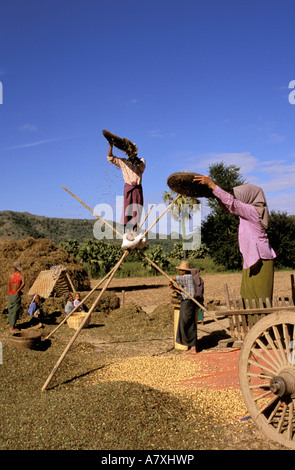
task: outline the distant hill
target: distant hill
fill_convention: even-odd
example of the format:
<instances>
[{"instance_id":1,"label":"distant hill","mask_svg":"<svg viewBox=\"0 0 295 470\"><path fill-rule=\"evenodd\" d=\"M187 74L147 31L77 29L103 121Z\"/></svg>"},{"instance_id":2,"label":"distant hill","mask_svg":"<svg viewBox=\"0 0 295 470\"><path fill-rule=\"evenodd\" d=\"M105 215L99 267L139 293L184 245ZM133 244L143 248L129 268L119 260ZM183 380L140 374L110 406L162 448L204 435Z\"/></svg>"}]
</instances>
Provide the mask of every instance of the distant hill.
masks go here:
<instances>
[{"instance_id":1,"label":"distant hill","mask_svg":"<svg viewBox=\"0 0 295 470\"><path fill-rule=\"evenodd\" d=\"M36 239L41 238L49 239L55 243L59 243L64 240L73 239L80 241L87 239L93 238L93 227L95 220L81 219L73 219L51 218L33 215L27 212L2 211L0 214L0 239L5 240L19 240L31 237Z\"/></svg>"},{"instance_id":2,"label":"distant hill","mask_svg":"<svg viewBox=\"0 0 295 470\"><path fill-rule=\"evenodd\" d=\"M93 230L94 225L97 219L77 219L55 218L33 215L27 212L16 212L7 210L0 212L0 239L17 241L31 237L35 239L44 238L58 244L63 241L70 240L75 240L82 242L87 240L94 239ZM158 235L149 240L150 245L158 244L162 245L165 250L169 251L173 248L174 242L181 242L181 236L177 239L173 239L169 236ZM121 241L117 240L118 244Z\"/></svg>"}]
</instances>

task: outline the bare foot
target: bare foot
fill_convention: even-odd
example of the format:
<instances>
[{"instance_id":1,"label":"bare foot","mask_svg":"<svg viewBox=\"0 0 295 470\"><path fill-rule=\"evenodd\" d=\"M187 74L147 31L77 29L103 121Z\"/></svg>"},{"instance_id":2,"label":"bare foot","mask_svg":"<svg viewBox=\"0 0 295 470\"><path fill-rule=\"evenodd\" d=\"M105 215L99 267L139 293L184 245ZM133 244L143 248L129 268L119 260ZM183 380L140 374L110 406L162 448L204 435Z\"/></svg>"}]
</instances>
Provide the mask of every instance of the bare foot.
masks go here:
<instances>
[{"instance_id":1,"label":"bare foot","mask_svg":"<svg viewBox=\"0 0 295 470\"><path fill-rule=\"evenodd\" d=\"M126 235L126 239L129 241L134 241L134 239L135 239L133 235L130 231L130 230L127 229Z\"/></svg>"},{"instance_id":2,"label":"bare foot","mask_svg":"<svg viewBox=\"0 0 295 470\"><path fill-rule=\"evenodd\" d=\"M197 350L196 347L191 347L187 352L186 350L186 354L197 354Z\"/></svg>"},{"instance_id":3,"label":"bare foot","mask_svg":"<svg viewBox=\"0 0 295 470\"><path fill-rule=\"evenodd\" d=\"M14 327L11 326L9 330L10 333L13 334L19 332L19 330L14 328Z\"/></svg>"}]
</instances>

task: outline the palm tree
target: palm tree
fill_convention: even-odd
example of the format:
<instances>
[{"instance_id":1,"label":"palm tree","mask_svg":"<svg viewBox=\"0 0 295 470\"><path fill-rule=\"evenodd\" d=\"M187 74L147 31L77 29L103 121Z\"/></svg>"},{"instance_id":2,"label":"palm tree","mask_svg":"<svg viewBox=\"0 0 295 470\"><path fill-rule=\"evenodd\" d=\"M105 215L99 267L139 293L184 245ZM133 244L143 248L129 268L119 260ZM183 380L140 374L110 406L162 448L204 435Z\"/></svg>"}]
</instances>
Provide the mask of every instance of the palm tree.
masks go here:
<instances>
[{"instance_id":1,"label":"palm tree","mask_svg":"<svg viewBox=\"0 0 295 470\"><path fill-rule=\"evenodd\" d=\"M185 223L192 218L192 214L196 208L196 204L198 206L198 210L201 210L201 202L197 198L181 196L176 202L176 203L171 206L170 211L172 218L177 221L180 219L183 244L184 245L185 236L186 234L185 227ZM163 195L163 201L169 204L174 200L176 194L175 191L165 191ZM186 259L186 250L184 250L184 259Z\"/></svg>"}]
</instances>

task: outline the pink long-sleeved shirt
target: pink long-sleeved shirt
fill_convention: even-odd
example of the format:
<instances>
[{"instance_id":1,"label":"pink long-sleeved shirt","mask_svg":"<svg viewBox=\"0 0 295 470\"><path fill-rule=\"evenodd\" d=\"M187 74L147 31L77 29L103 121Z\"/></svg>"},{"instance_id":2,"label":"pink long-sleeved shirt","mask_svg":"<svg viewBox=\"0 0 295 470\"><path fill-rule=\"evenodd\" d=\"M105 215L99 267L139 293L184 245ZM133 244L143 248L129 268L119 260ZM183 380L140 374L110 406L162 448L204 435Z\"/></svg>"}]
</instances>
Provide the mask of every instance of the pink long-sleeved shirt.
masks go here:
<instances>
[{"instance_id":1,"label":"pink long-sleeved shirt","mask_svg":"<svg viewBox=\"0 0 295 470\"><path fill-rule=\"evenodd\" d=\"M243 268L246 269L252 266L260 259L273 259L277 257L269 242L269 240L266 232L260 221L259 215L254 206L250 204L246 204L236 199L216 185L212 193L222 202L227 211L240 217L239 230L238 238L240 251L243 257Z\"/></svg>"}]
</instances>

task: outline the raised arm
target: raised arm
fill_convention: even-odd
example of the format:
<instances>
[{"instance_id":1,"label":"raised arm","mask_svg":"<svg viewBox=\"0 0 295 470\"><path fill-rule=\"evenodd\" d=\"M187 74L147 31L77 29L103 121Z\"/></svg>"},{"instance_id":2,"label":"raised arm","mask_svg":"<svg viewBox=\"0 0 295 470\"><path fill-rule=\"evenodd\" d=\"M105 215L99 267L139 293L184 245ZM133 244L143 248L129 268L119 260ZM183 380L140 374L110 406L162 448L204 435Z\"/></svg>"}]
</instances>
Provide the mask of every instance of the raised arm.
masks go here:
<instances>
[{"instance_id":1,"label":"raised arm","mask_svg":"<svg viewBox=\"0 0 295 470\"><path fill-rule=\"evenodd\" d=\"M118 157L114 156L112 152L113 148L113 146L111 143L108 151L107 160L111 163L115 164L116 166L120 166L121 161Z\"/></svg>"},{"instance_id":2,"label":"raised arm","mask_svg":"<svg viewBox=\"0 0 295 470\"><path fill-rule=\"evenodd\" d=\"M228 212L232 213L252 222L257 222L259 219L258 213L254 207L250 204L246 204L236 199L230 194L225 191L213 182L208 175L204 176L200 175L201 176L195 176L193 180L201 184L207 185L208 187L212 189L214 195L218 201L221 207Z\"/></svg>"}]
</instances>

